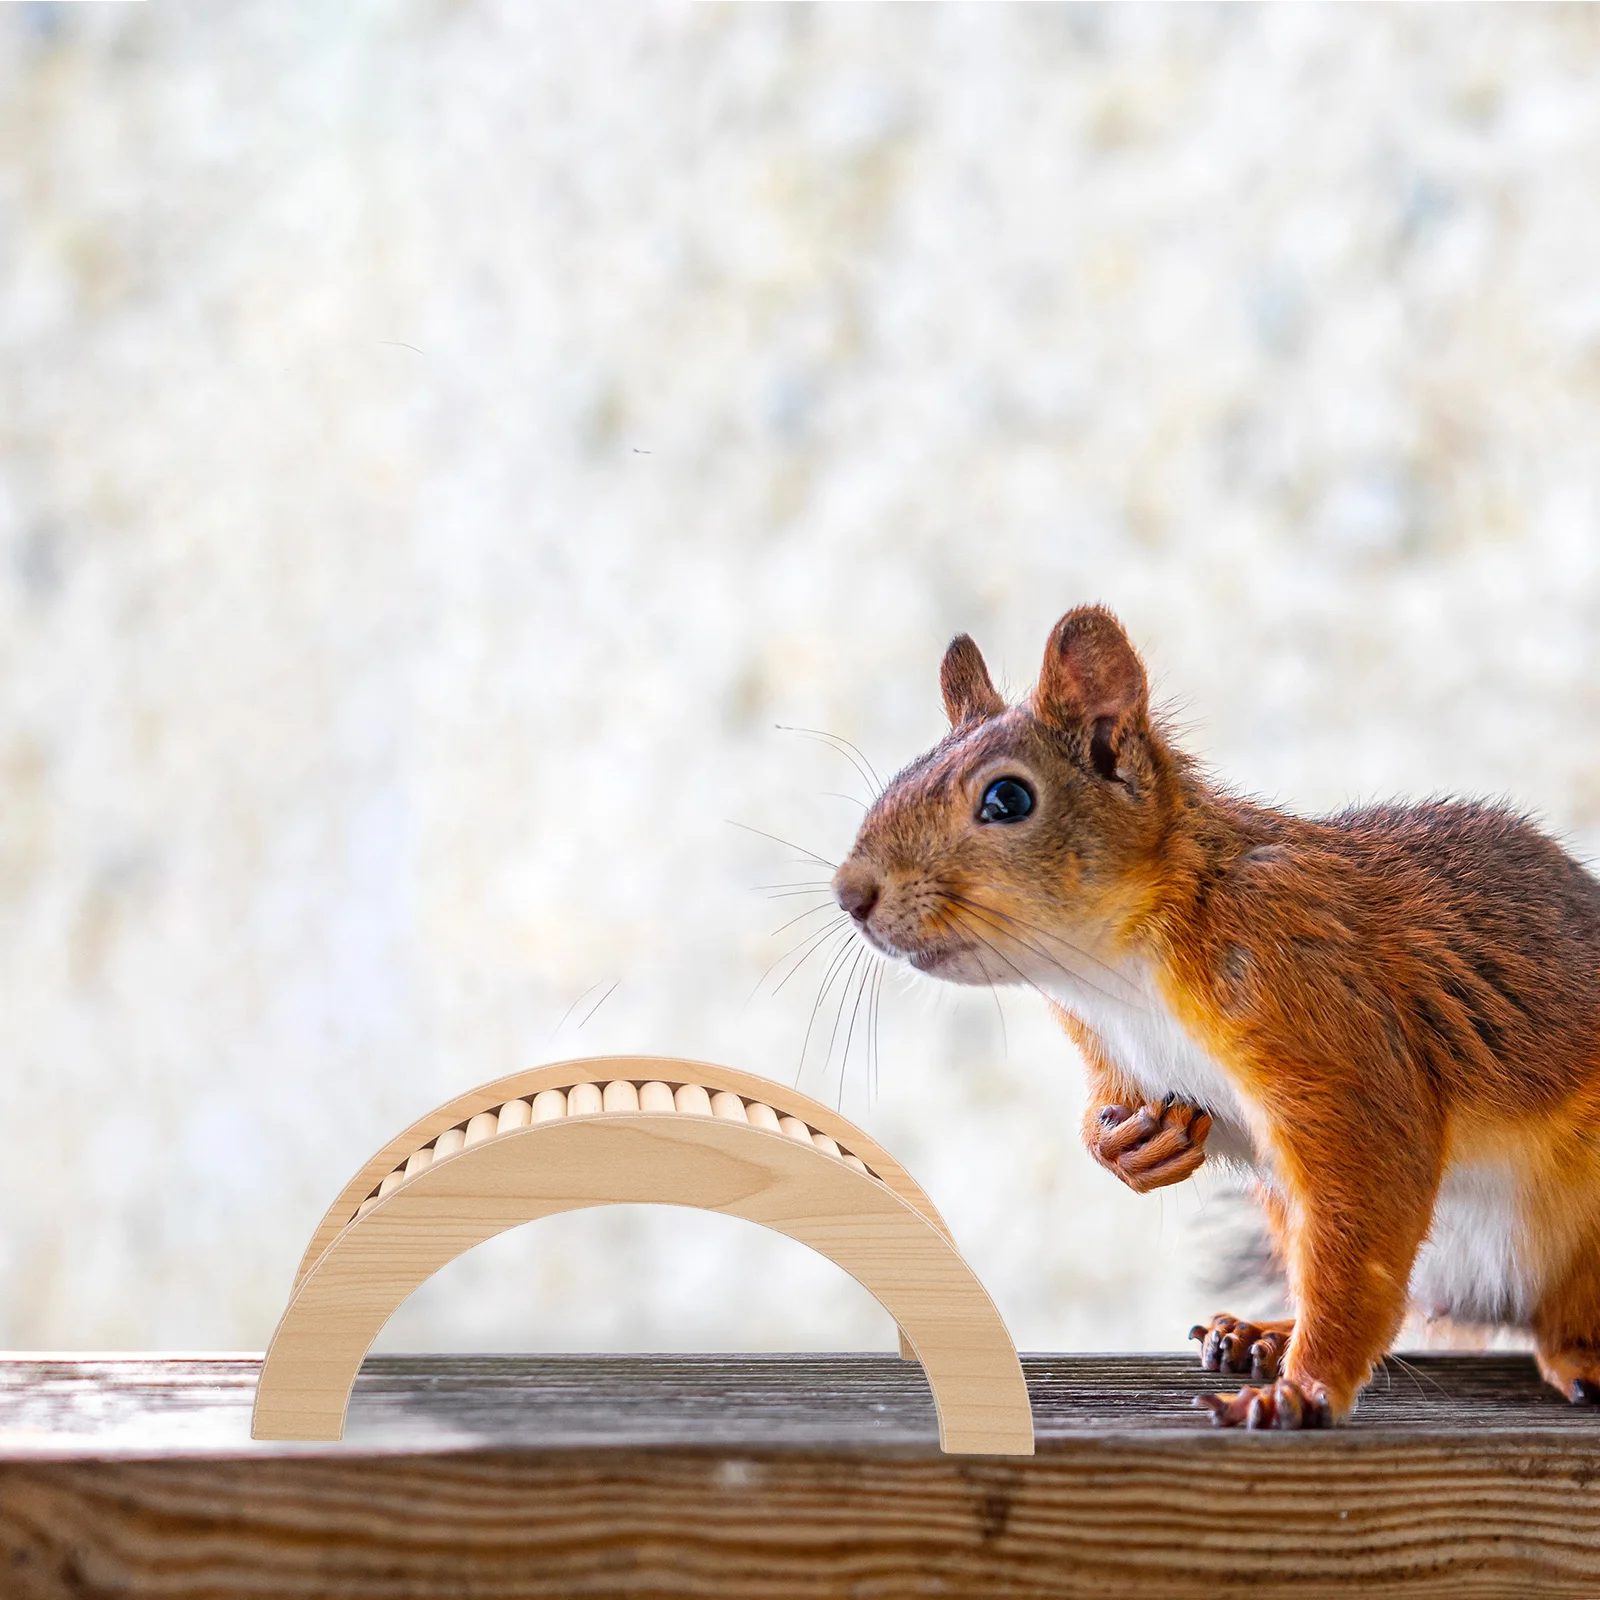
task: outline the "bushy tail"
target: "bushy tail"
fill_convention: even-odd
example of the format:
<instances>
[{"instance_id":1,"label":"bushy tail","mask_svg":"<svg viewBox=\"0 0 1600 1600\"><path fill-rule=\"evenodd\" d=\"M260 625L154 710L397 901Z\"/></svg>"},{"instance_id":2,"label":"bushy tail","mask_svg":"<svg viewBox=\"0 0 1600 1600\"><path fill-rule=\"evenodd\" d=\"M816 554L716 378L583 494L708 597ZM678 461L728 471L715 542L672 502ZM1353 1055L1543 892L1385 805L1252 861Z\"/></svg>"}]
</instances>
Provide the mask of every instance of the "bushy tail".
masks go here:
<instances>
[{"instance_id":1,"label":"bushy tail","mask_svg":"<svg viewBox=\"0 0 1600 1600\"><path fill-rule=\"evenodd\" d=\"M1207 1291L1219 1296L1228 1311L1259 1317L1281 1316L1289 1314L1287 1269L1252 1191L1242 1188L1222 1191L1210 1199L1199 1225L1202 1246L1212 1265L1200 1279Z\"/></svg>"}]
</instances>

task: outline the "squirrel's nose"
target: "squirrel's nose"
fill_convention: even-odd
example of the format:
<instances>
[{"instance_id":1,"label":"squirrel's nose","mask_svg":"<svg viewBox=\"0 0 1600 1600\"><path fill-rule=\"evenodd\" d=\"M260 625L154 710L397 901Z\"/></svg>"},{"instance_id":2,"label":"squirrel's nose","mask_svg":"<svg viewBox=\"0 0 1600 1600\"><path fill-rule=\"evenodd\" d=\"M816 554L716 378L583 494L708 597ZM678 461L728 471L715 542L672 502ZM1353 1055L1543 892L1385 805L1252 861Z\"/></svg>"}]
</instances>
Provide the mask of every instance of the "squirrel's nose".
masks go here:
<instances>
[{"instance_id":1,"label":"squirrel's nose","mask_svg":"<svg viewBox=\"0 0 1600 1600\"><path fill-rule=\"evenodd\" d=\"M846 862L837 872L833 881L834 895L839 905L860 924L866 922L879 898L881 886L872 869L860 863Z\"/></svg>"}]
</instances>

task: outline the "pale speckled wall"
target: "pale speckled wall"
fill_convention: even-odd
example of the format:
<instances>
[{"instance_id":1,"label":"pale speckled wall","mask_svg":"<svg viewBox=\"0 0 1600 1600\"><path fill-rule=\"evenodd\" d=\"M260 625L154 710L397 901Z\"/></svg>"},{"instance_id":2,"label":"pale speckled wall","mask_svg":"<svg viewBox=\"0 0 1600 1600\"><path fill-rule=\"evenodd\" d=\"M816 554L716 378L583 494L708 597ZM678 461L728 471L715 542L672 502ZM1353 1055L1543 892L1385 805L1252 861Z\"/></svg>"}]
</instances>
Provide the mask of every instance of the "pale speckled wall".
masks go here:
<instances>
[{"instance_id":1,"label":"pale speckled wall","mask_svg":"<svg viewBox=\"0 0 1600 1600\"><path fill-rule=\"evenodd\" d=\"M836 857L852 833L851 769L778 723L833 729L891 768L937 735L936 660L949 633L968 627L1019 689L1059 611L1101 597L1125 614L1199 751L1234 782L1307 809L1399 792L1510 792L1581 843L1599 839L1600 30L1589 8L746 8L165 5L0 7L0 1118L0 1340L14 1346L260 1347L321 1206L371 1147L445 1095L522 1064L605 1049L680 1051L792 1077L817 978L752 993L793 908L750 887L811 874L728 817ZM1213 1300L1194 1283L1214 1205L1204 1182L1140 1201L1094 1170L1076 1146L1077 1066L1028 996L961 996L896 978L884 990L880 1091L869 1105L858 1029L843 1101L919 1173L1026 1346L1172 1346ZM719 1218L612 1211L527 1230L462 1261L417 1296L384 1337L392 1345L515 1347L886 1344L887 1321L827 1265ZM813 1050L806 1085L839 1093L839 1047Z\"/></svg>"}]
</instances>

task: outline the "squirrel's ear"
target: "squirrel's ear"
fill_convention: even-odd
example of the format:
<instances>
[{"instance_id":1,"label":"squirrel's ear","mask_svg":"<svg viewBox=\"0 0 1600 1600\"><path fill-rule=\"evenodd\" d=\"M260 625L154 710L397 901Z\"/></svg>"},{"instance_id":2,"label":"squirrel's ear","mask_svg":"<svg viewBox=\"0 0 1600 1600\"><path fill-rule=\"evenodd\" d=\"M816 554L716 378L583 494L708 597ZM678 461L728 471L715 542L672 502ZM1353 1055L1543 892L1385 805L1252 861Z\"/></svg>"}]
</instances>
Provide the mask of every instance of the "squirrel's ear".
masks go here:
<instances>
[{"instance_id":1,"label":"squirrel's ear","mask_svg":"<svg viewBox=\"0 0 1600 1600\"><path fill-rule=\"evenodd\" d=\"M952 727L971 721L995 716L1005 709L1005 702L995 689L980 651L969 635L961 633L952 640L941 663L940 680L944 705Z\"/></svg>"},{"instance_id":2,"label":"squirrel's ear","mask_svg":"<svg viewBox=\"0 0 1600 1600\"><path fill-rule=\"evenodd\" d=\"M1123 735L1146 720L1148 712L1148 684L1142 662L1115 617L1101 606L1084 606L1067 613L1051 632L1032 706L1038 719L1065 730L1080 728L1088 732L1091 763L1102 777L1115 777Z\"/></svg>"}]
</instances>

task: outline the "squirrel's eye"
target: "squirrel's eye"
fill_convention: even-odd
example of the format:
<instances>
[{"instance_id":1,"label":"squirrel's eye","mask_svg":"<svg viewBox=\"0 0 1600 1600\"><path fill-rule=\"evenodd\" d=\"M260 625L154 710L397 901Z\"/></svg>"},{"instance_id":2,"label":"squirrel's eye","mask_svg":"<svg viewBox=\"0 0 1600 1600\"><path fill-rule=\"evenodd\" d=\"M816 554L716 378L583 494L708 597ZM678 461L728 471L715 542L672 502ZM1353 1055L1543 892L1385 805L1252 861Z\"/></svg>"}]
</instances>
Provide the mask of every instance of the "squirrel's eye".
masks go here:
<instances>
[{"instance_id":1,"label":"squirrel's eye","mask_svg":"<svg viewBox=\"0 0 1600 1600\"><path fill-rule=\"evenodd\" d=\"M983 822L1016 822L1027 816L1034 807L1034 796L1030 788L1021 780L1005 776L990 784L984 792L977 818Z\"/></svg>"}]
</instances>

